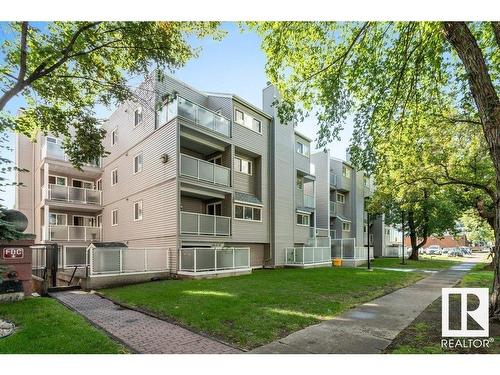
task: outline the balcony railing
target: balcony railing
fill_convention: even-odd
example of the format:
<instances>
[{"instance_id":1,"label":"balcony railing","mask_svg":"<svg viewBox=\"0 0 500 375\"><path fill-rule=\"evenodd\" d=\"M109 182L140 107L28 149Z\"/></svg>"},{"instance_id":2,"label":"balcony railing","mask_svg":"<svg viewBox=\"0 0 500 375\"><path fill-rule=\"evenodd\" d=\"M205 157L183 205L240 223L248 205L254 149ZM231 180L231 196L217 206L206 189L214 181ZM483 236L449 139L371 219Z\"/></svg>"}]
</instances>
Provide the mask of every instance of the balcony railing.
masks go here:
<instances>
[{"instance_id":1,"label":"balcony railing","mask_svg":"<svg viewBox=\"0 0 500 375\"><path fill-rule=\"evenodd\" d=\"M190 101L181 97L177 97L177 115L187 119L203 127L228 137L231 137L231 124L230 120L221 115L214 112Z\"/></svg>"},{"instance_id":2,"label":"balcony railing","mask_svg":"<svg viewBox=\"0 0 500 375\"><path fill-rule=\"evenodd\" d=\"M179 271L192 273L205 272L212 272L236 270L246 269L250 269L250 248L183 248L179 250Z\"/></svg>"},{"instance_id":3,"label":"balcony railing","mask_svg":"<svg viewBox=\"0 0 500 375\"><path fill-rule=\"evenodd\" d=\"M296 195L296 206L298 207L315 208L315 201L314 196L306 194L304 194L302 190L298 189L297 188Z\"/></svg>"},{"instance_id":4,"label":"balcony railing","mask_svg":"<svg viewBox=\"0 0 500 375\"><path fill-rule=\"evenodd\" d=\"M61 160L66 161L70 161L62 146L60 143L49 142L44 138L41 147L41 158L49 158ZM101 160L96 160L95 162L89 163L84 163L84 165L100 168L101 166Z\"/></svg>"},{"instance_id":5,"label":"balcony railing","mask_svg":"<svg viewBox=\"0 0 500 375\"><path fill-rule=\"evenodd\" d=\"M194 178L198 180L230 187L230 180L231 170L229 168L199 159L184 154L180 154L180 175Z\"/></svg>"},{"instance_id":6,"label":"balcony railing","mask_svg":"<svg viewBox=\"0 0 500 375\"><path fill-rule=\"evenodd\" d=\"M42 186L42 196L46 199L50 200L93 205L102 205L102 191L97 190L52 184Z\"/></svg>"},{"instance_id":7,"label":"balcony railing","mask_svg":"<svg viewBox=\"0 0 500 375\"><path fill-rule=\"evenodd\" d=\"M309 265L331 263L331 249L328 247L294 247L292 248L285 248L285 265Z\"/></svg>"},{"instance_id":8,"label":"balcony railing","mask_svg":"<svg viewBox=\"0 0 500 375\"><path fill-rule=\"evenodd\" d=\"M356 246L355 238L348 238L344 239L331 239L331 254L332 258L348 259L361 260L367 259L367 254L368 248ZM370 248L370 259L374 258L373 257L373 247Z\"/></svg>"},{"instance_id":9,"label":"balcony railing","mask_svg":"<svg viewBox=\"0 0 500 375\"><path fill-rule=\"evenodd\" d=\"M345 204L340 203L338 202L334 202L330 201L330 215L333 216L341 215L345 215Z\"/></svg>"},{"instance_id":10,"label":"balcony railing","mask_svg":"<svg viewBox=\"0 0 500 375\"><path fill-rule=\"evenodd\" d=\"M160 272L169 270L168 248L143 248L111 247L101 248L97 247L93 248L92 247L87 250L86 257L87 261L89 276L140 273Z\"/></svg>"},{"instance_id":11,"label":"balcony railing","mask_svg":"<svg viewBox=\"0 0 500 375\"><path fill-rule=\"evenodd\" d=\"M231 217L211 215L189 212L181 211L180 230L181 234L201 235L222 236L230 236L230 223Z\"/></svg>"},{"instance_id":12,"label":"balcony railing","mask_svg":"<svg viewBox=\"0 0 500 375\"><path fill-rule=\"evenodd\" d=\"M45 235L45 239L51 241L100 241L102 236L101 235L102 227L86 226L62 225L49 225L48 228L45 226L43 226L43 232Z\"/></svg>"}]
</instances>

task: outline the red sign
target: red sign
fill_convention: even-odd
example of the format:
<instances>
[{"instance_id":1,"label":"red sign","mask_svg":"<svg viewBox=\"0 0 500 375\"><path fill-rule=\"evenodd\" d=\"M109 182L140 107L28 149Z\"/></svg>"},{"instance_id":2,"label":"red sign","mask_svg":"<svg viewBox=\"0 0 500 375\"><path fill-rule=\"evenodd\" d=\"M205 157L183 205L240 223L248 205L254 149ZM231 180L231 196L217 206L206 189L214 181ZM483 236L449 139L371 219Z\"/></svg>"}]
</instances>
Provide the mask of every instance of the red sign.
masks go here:
<instances>
[{"instance_id":1,"label":"red sign","mask_svg":"<svg viewBox=\"0 0 500 375\"><path fill-rule=\"evenodd\" d=\"M3 248L3 250L2 255L3 259L20 259L24 258L24 249L22 248Z\"/></svg>"}]
</instances>

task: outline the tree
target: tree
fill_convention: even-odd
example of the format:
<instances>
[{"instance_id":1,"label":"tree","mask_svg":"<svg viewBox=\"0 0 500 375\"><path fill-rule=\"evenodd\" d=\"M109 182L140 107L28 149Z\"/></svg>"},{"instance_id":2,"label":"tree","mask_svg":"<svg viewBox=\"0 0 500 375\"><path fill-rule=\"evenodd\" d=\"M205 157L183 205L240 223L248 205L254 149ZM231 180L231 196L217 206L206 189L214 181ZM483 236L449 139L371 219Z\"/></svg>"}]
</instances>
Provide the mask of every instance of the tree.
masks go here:
<instances>
[{"instance_id":1,"label":"tree","mask_svg":"<svg viewBox=\"0 0 500 375\"><path fill-rule=\"evenodd\" d=\"M140 100L141 96L127 82L131 76L147 74L151 69L176 69L198 54L198 50L191 47L187 39L191 37L212 37L218 39L224 35L216 22L53 22L44 26L34 25L27 22L11 22L10 27L14 35L12 39L6 39L2 45L4 59L0 66L0 134L10 131L18 132L34 140L38 132L51 133L64 139L63 147L71 163L78 168L83 164L93 161L106 154L102 142L106 132L100 127L101 120L95 115L95 107L99 105L106 106L129 99ZM15 117L3 109L15 96L22 96L26 105ZM3 157L0 161L0 186L16 184L5 179L5 173L17 168L8 160ZM13 232L11 227L3 221L0 213L0 239L17 239L22 234Z\"/></svg>"},{"instance_id":2,"label":"tree","mask_svg":"<svg viewBox=\"0 0 500 375\"><path fill-rule=\"evenodd\" d=\"M105 134L99 126L100 120L96 118L94 109L97 104L107 105L134 98L134 90L127 85L127 78L137 74L145 74L153 67L168 69L178 68L197 55L198 50L191 47L188 42L189 36L219 38L223 35L216 22L55 22L42 26L33 25L28 22L14 22L9 24L15 35L14 40L6 39L1 47L5 57L0 69L0 111L4 110L7 103L18 95L22 95L26 103L24 110L15 118L4 112L0 118L0 131L14 130L33 139L38 132L50 132L64 137L64 146L71 162L77 167L104 155L104 149L101 141Z\"/></svg>"},{"instance_id":3,"label":"tree","mask_svg":"<svg viewBox=\"0 0 500 375\"><path fill-rule=\"evenodd\" d=\"M500 201L500 101L498 92L500 80L500 22L494 22L358 22L346 23L324 22L265 22L249 24L263 36L262 46L268 58L266 69L270 80L278 87L282 97L278 112L283 122L291 122L315 111L319 122L319 145L323 146L336 137L347 114L354 114L354 128L352 153L353 161L364 169L369 170L383 161L373 146L386 136L389 131L418 124L424 119L434 121L448 116L451 108L454 115L453 121L468 123L481 131L486 145L483 151L489 155L494 171L494 190L486 193L491 196L494 215L495 245L494 277L490 308L491 317L500 318ZM463 181L448 181L455 185L466 186Z\"/></svg>"},{"instance_id":4,"label":"tree","mask_svg":"<svg viewBox=\"0 0 500 375\"><path fill-rule=\"evenodd\" d=\"M461 217L460 220L463 226L468 240L473 241L471 242L481 244L483 245L489 242L494 241L494 235L493 231L491 227L485 219L481 217L473 210L466 211Z\"/></svg>"}]
</instances>

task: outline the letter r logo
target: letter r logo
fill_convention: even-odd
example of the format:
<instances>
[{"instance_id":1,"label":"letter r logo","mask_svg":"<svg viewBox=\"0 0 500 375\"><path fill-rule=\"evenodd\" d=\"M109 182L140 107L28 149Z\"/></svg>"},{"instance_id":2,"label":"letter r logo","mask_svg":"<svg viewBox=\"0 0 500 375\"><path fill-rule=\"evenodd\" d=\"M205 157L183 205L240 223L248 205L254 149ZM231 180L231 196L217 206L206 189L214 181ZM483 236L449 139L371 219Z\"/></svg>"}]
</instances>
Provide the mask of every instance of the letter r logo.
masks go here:
<instances>
[{"instance_id":1,"label":"letter r logo","mask_svg":"<svg viewBox=\"0 0 500 375\"><path fill-rule=\"evenodd\" d=\"M488 312L489 304L489 292L487 288L442 288L442 337L489 337L489 316ZM451 295L459 295L461 311L460 319L461 329L450 329L450 325L449 318L450 314L449 297ZM468 296L475 295L479 301L479 306L474 310L468 311ZM469 330L467 326L468 316L469 316L482 328Z\"/></svg>"}]
</instances>

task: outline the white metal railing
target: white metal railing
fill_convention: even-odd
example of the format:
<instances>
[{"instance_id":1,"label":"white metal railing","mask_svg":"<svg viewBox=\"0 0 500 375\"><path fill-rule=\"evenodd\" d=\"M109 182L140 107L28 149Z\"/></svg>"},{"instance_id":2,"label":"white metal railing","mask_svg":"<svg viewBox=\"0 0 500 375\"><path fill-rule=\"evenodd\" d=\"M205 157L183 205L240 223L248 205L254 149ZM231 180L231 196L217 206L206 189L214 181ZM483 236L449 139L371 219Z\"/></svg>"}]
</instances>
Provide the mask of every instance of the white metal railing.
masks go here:
<instances>
[{"instance_id":1,"label":"white metal railing","mask_svg":"<svg viewBox=\"0 0 500 375\"><path fill-rule=\"evenodd\" d=\"M60 143L48 142L46 138L44 138L40 149L41 153L41 159L47 158L51 158L60 160L69 161L69 156L65 153L64 149ZM86 165L101 168L101 160L99 159L94 162L88 163L83 164Z\"/></svg>"},{"instance_id":2,"label":"white metal railing","mask_svg":"<svg viewBox=\"0 0 500 375\"><path fill-rule=\"evenodd\" d=\"M194 178L203 181L226 186L230 186L230 179L231 169L226 167L222 166L203 160L184 154L180 154L180 175Z\"/></svg>"},{"instance_id":3,"label":"white metal railing","mask_svg":"<svg viewBox=\"0 0 500 375\"><path fill-rule=\"evenodd\" d=\"M297 265L316 264L331 263L331 249L328 247L292 247L290 248L285 248L285 265Z\"/></svg>"},{"instance_id":4,"label":"white metal railing","mask_svg":"<svg viewBox=\"0 0 500 375\"><path fill-rule=\"evenodd\" d=\"M329 234L330 230L325 228L319 228L317 227L315 228L316 232L316 236L323 237L329 237Z\"/></svg>"},{"instance_id":5,"label":"white metal railing","mask_svg":"<svg viewBox=\"0 0 500 375\"><path fill-rule=\"evenodd\" d=\"M400 258L402 255L402 248L401 244L396 246L385 246L382 250L382 256L385 257L389 257ZM405 254L405 258L409 257L411 253L411 249L406 249Z\"/></svg>"},{"instance_id":6,"label":"white metal railing","mask_svg":"<svg viewBox=\"0 0 500 375\"><path fill-rule=\"evenodd\" d=\"M330 215L345 215L345 204L340 203L338 202L334 202L330 201Z\"/></svg>"},{"instance_id":7,"label":"white metal railing","mask_svg":"<svg viewBox=\"0 0 500 375\"><path fill-rule=\"evenodd\" d=\"M331 239L331 254L332 258L348 259L361 260L367 259L367 254L368 248L356 246L356 242L354 238L347 238L343 239ZM373 252L373 245L370 248L370 259L374 259Z\"/></svg>"},{"instance_id":8,"label":"white metal railing","mask_svg":"<svg viewBox=\"0 0 500 375\"><path fill-rule=\"evenodd\" d=\"M315 201L314 196L308 194L304 194L302 189L297 189L296 194L296 206L299 207L315 208Z\"/></svg>"},{"instance_id":9,"label":"white metal railing","mask_svg":"<svg viewBox=\"0 0 500 375\"><path fill-rule=\"evenodd\" d=\"M177 97L177 114L201 126L228 137L231 137L231 123L229 119L206 108L179 96Z\"/></svg>"},{"instance_id":10,"label":"white metal railing","mask_svg":"<svg viewBox=\"0 0 500 375\"><path fill-rule=\"evenodd\" d=\"M231 217L195 213L191 212L181 211L180 220L180 230L181 234L205 235L224 236L230 236L230 225Z\"/></svg>"},{"instance_id":11,"label":"white metal railing","mask_svg":"<svg viewBox=\"0 0 500 375\"><path fill-rule=\"evenodd\" d=\"M190 272L194 273L201 272L212 272L242 269L250 269L250 248L237 248L231 247L229 248L183 248L179 249L179 271Z\"/></svg>"},{"instance_id":12,"label":"white metal railing","mask_svg":"<svg viewBox=\"0 0 500 375\"><path fill-rule=\"evenodd\" d=\"M123 274L156 272L169 271L169 252L167 248L139 248L117 247L111 248L87 247L86 257L88 268L88 276Z\"/></svg>"},{"instance_id":13,"label":"white metal railing","mask_svg":"<svg viewBox=\"0 0 500 375\"><path fill-rule=\"evenodd\" d=\"M94 205L102 205L102 191L98 190L67 186L52 184L42 186L42 195L45 199L78 203Z\"/></svg>"},{"instance_id":14,"label":"white metal railing","mask_svg":"<svg viewBox=\"0 0 500 375\"><path fill-rule=\"evenodd\" d=\"M97 241L101 240L101 234L102 228L94 226L85 226L63 225L49 225L48 228L44 225L42 228L42 232L46 235L44 236L44 240L55 241Z\"/></svg>"}]
</instances>

